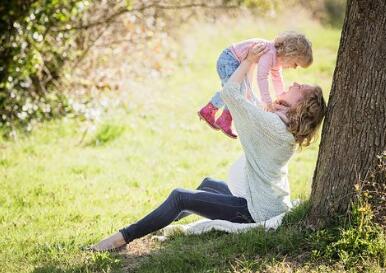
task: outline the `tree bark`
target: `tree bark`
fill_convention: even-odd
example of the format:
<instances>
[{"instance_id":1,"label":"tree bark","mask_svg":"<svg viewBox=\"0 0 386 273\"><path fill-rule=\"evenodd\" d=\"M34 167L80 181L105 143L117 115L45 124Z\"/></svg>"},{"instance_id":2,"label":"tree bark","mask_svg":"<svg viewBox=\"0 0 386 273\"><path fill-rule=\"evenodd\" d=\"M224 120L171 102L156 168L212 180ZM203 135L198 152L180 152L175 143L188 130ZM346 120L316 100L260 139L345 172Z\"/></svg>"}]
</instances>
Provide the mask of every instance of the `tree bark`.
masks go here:
<instances>
[{"instance_id":1,"label":"tree bark","mask_svg":"<svg viewBox=\"0 0 386 273\"><path fill-rule=\"evenodd\" d=\"M374 168L377 162L376 156L386 150L385 138L386 126L386 0L348 0L335 71L326 115L323 127L320 148L316 167L313 178L311 197L311 208L309 221L312 225L319 226L326 224L335 216L347 213L354 196L354 184L360 179L364 179L369 172ZM377 181L382 184L386 181Z\"/></svg>"}]
</instances>

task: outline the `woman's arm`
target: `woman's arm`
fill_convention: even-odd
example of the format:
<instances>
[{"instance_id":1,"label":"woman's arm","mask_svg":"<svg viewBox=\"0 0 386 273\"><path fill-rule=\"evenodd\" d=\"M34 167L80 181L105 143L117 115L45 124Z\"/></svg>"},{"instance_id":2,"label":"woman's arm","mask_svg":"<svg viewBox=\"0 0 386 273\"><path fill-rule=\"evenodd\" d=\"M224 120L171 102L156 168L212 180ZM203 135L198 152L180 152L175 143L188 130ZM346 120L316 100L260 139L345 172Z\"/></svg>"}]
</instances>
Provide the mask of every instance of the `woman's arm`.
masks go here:
<instances>
[{"instance_id":1,"label":"woman's arm","mask_svg":"<svg viewBox=\"0 0 386 273\"><path fill-rule=\"evenodd\" d=\"M265 43L259 43L252 46L249 50L245 59L241 62L239 66L231 76L228 80L225 86L232 86L230 85L236 86L237 92L233 92L236 90L233 88L223 88L222 96L224 100L230 99L237 103L236 100L243 100L243 95L241 94L241 90L240 86L244 80L253 65L258 62L261 56L266 53L267 49ZM233 104L230 101L229 104Z\"/></svg>"},{"instance_id":2,"label":"woman's arm","mask_svg":"<svg viewBox=\"0 0 386 273\"><path fill-rule=\"evenodd\" d=\"M263 54L267 52L267 50L265 44L261 43L254 45L249 51L247 57L244 59L236 70L228 80L229 81L236 83L241 84L245 78L249 70L254 63L258 62L258 61Z\"/></svg>"},{"instance_id":3,"label":"woman's arm","mask_svg":"<svg viewBox=\"0 0 386 273\"><path fill-rule=\"evenodd\" d=\"M251 48L246 59L242 61L240 65L232 75L224 86L221 95L233 118L236 129L239 134L240 140L244 146L248 146L254 142L253 140L259 139L260 145L266 145L268 141L277 141L283 134L287 135L286 128L274 113L264 111L261 105L255 105L248 101L242 93L241 89L241 85L251 65L258 61L259 57L264 54L264 47L256 46L255 48Z\"/></svg>"}]
</instances>

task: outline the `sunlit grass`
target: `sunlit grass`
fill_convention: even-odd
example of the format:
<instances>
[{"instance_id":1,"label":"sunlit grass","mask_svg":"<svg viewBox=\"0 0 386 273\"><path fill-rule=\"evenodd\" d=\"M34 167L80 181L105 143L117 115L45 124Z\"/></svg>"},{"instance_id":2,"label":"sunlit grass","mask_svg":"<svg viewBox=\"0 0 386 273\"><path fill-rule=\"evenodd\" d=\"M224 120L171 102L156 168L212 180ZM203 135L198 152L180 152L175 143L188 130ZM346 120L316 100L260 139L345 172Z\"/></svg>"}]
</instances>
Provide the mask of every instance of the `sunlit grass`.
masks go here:
<instances>
[{"instance_id":1,"label":"sunlit grass","mask_svg":"<svg viewBox=\"0 0 386 273\"><path fill-rule=\"evenodd\" d=\"M81 248L94 242L141 217L163 201L170 191L175 187L195 188L206 175L226 180L229 165L242 153L239 142L228 138L199 121L196 113L220 86L215 69L215 62L221 50L233 42L253 37L272 39L278 32L288 29L288 20L248 19L224 20L215 24L198 23L189 29L181 30L181 47L185 54L180 67L173 76L162 80L151 80L139 90L130 90L129 99L125 106L110 110L94 131L88 132L83 140L83 124L79 121L67 119L45 123L30 136L7 142L2 140L0 150L0 272L102 272L119 271L120 261L109 254L94 254L82 252ZM291 23L293 27L306 33L313 42L315 61L309 69L301 69L284 72L287 85L293 81L316 83L322 86L327 96L331 83L340 31L325 28L303 17L299 22ZM307 199L310 191L311 179L316 160L318 145L314 144L294 157L289 166L292 198ZM202 254L190 248L186 250L188 254L171 256L171 266L193 261L197 257L197 268L225 268L226 262L215 256L207 260L203 259ZM212 251L219 247L232 258L232 252L259 235L247 234L239 238L235 235L230 236L234 242L240 242L234 248L226 248L230 245L225 241L219 241L219 245L213 244ZM187 238L185 242L196 241L204 247L217 236L207 235L198 238ZM188 222L198 217L192 217L182 221ZM148 264L149 272L155 268ZM160 264L155 257L154 264ZM175 268L169 272L177 272Z\"/></svg>"}]
</instances>

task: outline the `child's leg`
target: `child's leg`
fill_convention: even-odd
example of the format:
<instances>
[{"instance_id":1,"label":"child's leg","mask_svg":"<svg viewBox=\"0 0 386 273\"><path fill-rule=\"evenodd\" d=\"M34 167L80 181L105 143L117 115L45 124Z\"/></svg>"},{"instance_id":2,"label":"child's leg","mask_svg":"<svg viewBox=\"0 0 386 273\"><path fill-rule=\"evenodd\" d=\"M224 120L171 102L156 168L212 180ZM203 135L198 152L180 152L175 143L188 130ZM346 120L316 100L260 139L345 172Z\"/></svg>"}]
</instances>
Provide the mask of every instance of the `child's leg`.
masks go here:
<instances>
[{"instance_id":1,"label":"child's leg","mask_svg":"<svg viewBox=\"0 0 386 273\"><path fill-rule=\"evenodd\" d=\"M231 76L240 65L239 61L234 58L230 50L225 50L223 53L226 57L223 62L219 62L217 66L218 73L220 77L222 82L222 86L224 86ZM232 128L232 117L230 112L225 105L223 111L221 115L215 122L215 126L220 129L223 133L232 138L237 138L237 134Z\"/></svg>"},{"instance_id":2,"label":"child's leg","mask_svg":"<svg viewBox=\"0 0 386 273\"><path fill-rule=\"evenodd\" d=\"M229 49L225 49L220 55L217 62L217 72L220 78L222 85L223 86L240 64L239 62L233 55ZM216 92L215 94L210 101L215 107L220 108L224 106L224 103L221 97L220 92Z\"/></svg>"},{"instance_id":3,"label":"child's leg","mask_svg":"<svg viewBox=\"0 0 386 273\"><path fill-rule=\"evenodd\" d=\"M217 62L217 71L223 86L225 83L237 68L239 66L239 62L235 58L229 49L225 49L220 55ZM211 98L210 102L201 109L198 113L199 117L207 122L209 126L216 130L220 129L216 123L216 113L218 109L223 107L224 103L221 97L220 92L216 92L214 96ZM234 137L234 134L231 135Z\"/></svg>"}]
</instances>

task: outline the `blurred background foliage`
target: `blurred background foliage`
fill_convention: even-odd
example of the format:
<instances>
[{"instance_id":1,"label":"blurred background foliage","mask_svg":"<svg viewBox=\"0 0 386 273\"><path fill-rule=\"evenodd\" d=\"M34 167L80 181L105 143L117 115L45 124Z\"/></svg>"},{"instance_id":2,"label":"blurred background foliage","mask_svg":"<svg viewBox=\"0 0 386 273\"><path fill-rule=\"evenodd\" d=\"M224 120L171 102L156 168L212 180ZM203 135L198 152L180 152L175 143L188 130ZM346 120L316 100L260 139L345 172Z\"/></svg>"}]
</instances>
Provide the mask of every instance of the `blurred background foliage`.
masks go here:
<instances>
[{"instance_id":1,"label":"blurred background foliage","mask_svg":"<svg viewBox=\"0 0 386 273\"><path fill-rule=\"evenodd\" d=\"M99 118L105 107L120 103L122 96L126 96L133 83L171 74L177 63L182 61L175 38L176 32L183 24L197 19L214 20L219 16L235 16L243 12L249 12L261 16L277 16L281 10L295 5L307 10L318 20L333 27L340 27L344 18L345 0L293 0L284 2L276 0L218 0L202 2L169 0L162 1L140 0L109 1L105 0L4 0L0 4L0 127L3 133L14 137L19 127L29 132L40 121L65 115L76 115L92 122Z\"/></svg>"},{"instance_id":2,"label":"blurred background foliage","mask_svg":"<svg viewBox=\"0 0 386 273\"><path fill-rule=\"evenodd\" d=\"M239 143L211 130L197 118L196 112L219 85L215 69L215 61L221 50L232 42L255 36L270 39L282 31L292 29L305 33L313 42L315 62L310 68L285 71L285 84L295 81L320 84L327 98L331 84L339 38L341 20L327 15L327 1L275 0L241 1L208 1L204 3L188 1L11 1L0 1L1 62L0 137L0 261L0 272L120 272L137 263L144 252L154 254L139 272L154 272L154 268L168 272L190 272L193 265L199 271L231 272L264 271L248 267L257 261L263 268L285 268L281 272L300 267L299 272L336 272L322 264L320 269L310 270L309 264L287 263L289 254L303 261L308 254L304 247L305 232L290 227L271 235L260 231L243 237L210 235L200 238L180 238L158 255L158 250L139 241L123 259L109 254L85 253L82 249L108 235L114 230L138 219L161 202L174 187L195 188L204 176L226 178L228 168L241 151ZM291 198L308 200L318 149L317 143L295 155L289 166L289 180L291 184ZM334 235L338 243L322 236L316 237L313 243L332 247L328 255L350 250L348 241L355 237L370 234L356 231L356 226L343 236ZM353 254L358 261L360 254L377 249L376 245L366 248L356 243ZM4 132L16 139L8 141L1 137ZM239 253L245 258L245 263L238 265ZM198 220L198 216L193 216L182 223ZM25 135L19 128L33 132ZM324 255L323 247L315 254ZM382 199L377 198L373 204L380 204ZM181 260L186 267L181 271ZM319 263L313 263L312 267L319 267ZM270 257L279 263L271 263Z\"/></svg>"}]
</instances>

